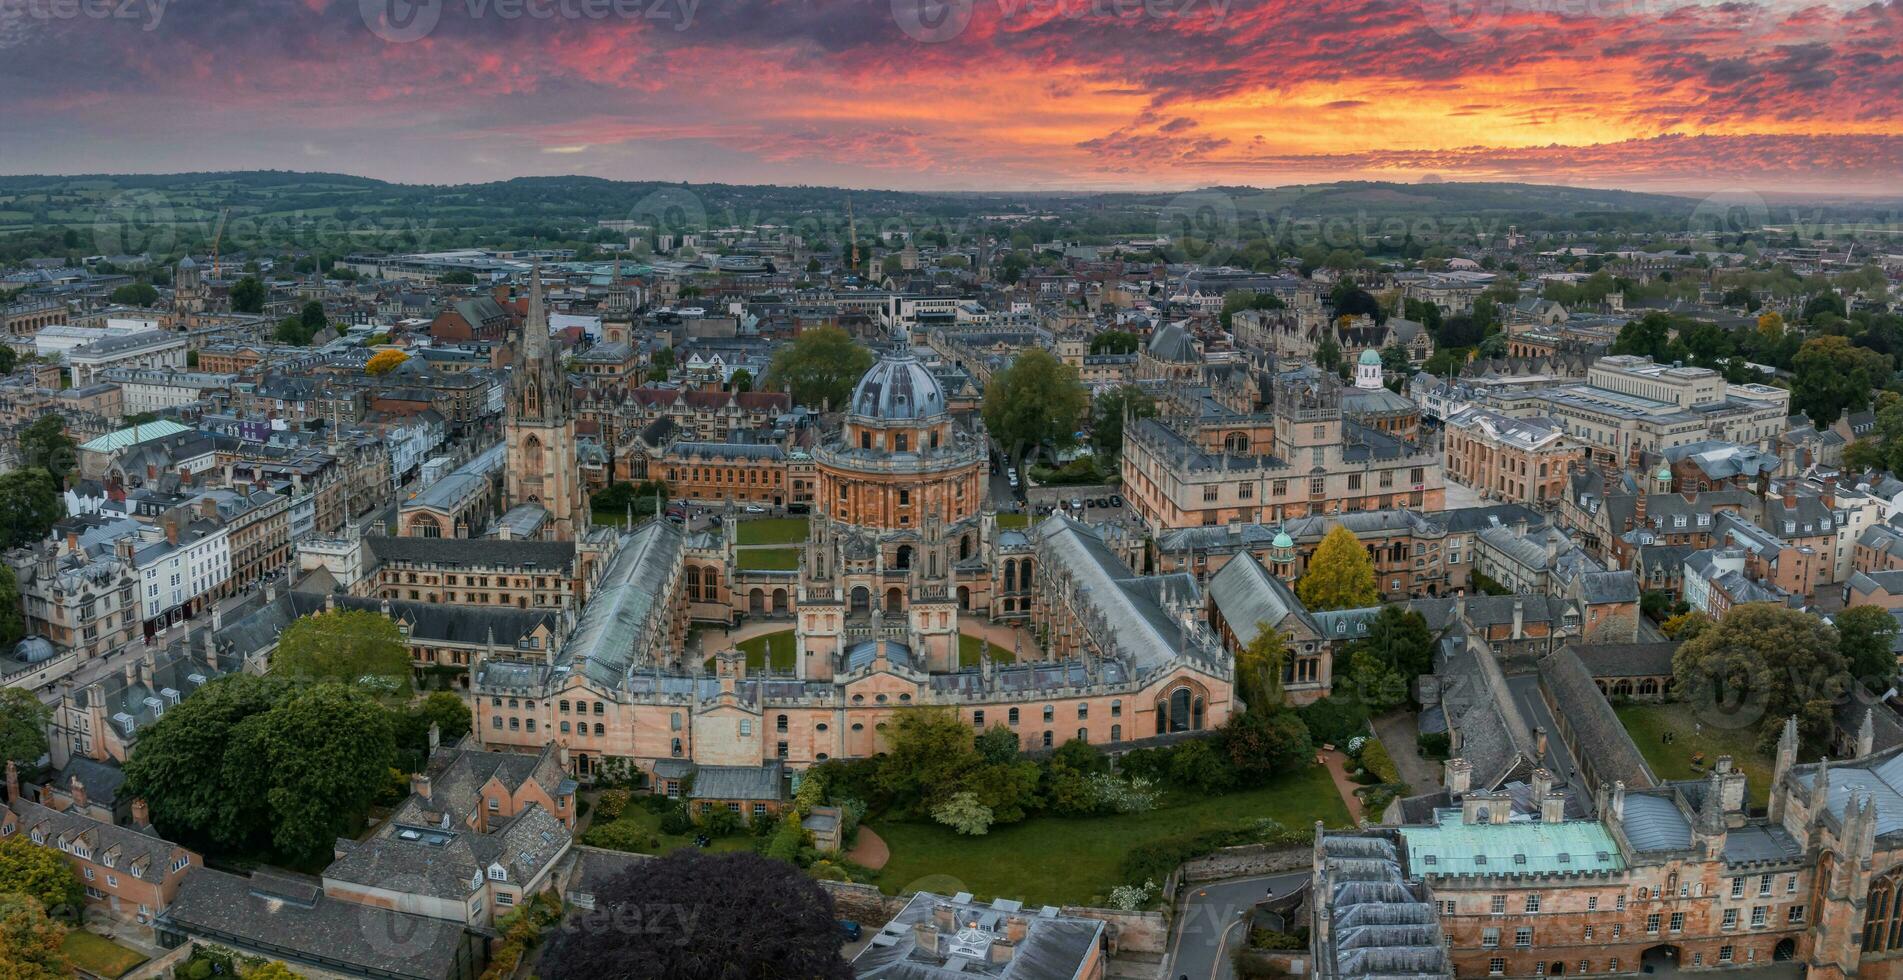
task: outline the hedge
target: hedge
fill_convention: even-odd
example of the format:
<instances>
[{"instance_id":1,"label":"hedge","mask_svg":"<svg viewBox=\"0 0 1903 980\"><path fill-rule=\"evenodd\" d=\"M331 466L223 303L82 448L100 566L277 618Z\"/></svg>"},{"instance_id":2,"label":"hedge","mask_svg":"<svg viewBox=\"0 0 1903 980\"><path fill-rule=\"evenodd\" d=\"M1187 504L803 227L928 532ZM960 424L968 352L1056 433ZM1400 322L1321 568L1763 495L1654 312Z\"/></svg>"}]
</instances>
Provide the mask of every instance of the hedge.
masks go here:
<instances>
[{"instance_id":1,"label":"hedge","mask_svg":"<svg viewBox=\"0 0 1903 980\"><path fill-rule=\"evenodd\" d=\"M1361 766L1376 777L1383 783L1397 783L1401 782L1398 770L1382 743L1376 739L1369 739L1363 746L1359 759Z\"/></svg>"}]
</instances>

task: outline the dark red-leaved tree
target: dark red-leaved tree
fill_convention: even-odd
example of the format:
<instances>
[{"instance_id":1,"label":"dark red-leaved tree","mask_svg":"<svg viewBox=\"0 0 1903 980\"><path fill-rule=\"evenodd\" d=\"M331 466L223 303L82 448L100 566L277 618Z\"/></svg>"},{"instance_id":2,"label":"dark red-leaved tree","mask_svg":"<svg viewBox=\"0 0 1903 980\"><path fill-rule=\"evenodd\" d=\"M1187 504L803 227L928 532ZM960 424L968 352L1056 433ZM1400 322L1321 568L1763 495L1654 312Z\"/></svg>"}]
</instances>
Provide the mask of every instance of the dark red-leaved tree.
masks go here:
<instances>
[{"instance_id":1,"label":"dark red-leaved tree","mask_svg":"<svg viewBox=\"0 0 1903 980\"><path fill-rule=\"evenodd\" d=\"M852 969L839 953L841 939L830 895L794 866L750 853L711 854L687 847L658 860L640 861L595 889L595 911L574 914L557 927L536 972L549 978L586 977L620 980L852 980Z\"/></svg>"}]
</instances>

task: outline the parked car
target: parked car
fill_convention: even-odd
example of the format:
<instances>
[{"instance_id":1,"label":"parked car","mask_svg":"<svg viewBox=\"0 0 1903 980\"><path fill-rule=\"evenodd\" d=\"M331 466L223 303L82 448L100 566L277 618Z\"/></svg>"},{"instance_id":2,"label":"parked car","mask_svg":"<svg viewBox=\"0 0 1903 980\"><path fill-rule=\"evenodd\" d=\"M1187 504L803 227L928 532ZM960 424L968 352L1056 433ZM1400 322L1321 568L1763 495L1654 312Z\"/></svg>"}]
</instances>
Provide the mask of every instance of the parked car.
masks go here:
<instances>
[{"instance_id":1,"label":"parked car","mask_svg":"<svg viewBox=\"0 0 1903 980\"><path fill-rule=\"evenodd\" d=\"M1078 512L1082 512L1084 508L1083 500L1080 498L1072 498L1070 505L1071 509Z\"/></svg>"},{"instance_id":2,"label":"parked car","mask_svg":"<svg viewBox=\"0 0 1903 980\"><path fill-rule=\"evenodd\" d=\"M767 508L758 504L749 504L744 509L744 513L757 515L768 513Z\"/></svg>"},{"instance_id":3,"label":"parked car","mask_svg":"<svg viewBox=\"0 0 1903 980\"><path fill-rule=\"evenodd\" d=\"M1120 507L1124 506L1124 501L1120 495L1112 494L1109 499L1112 507Z\"/></svg>"},{"instance_id":4,"label":"parked car","mask_svg":"<svg viewBox=\"0 0 1903 980\"><path fill-rule=\"evenodd\" d=\"M856 942L861 938L862 928L860 924L851 920L837 920L842 935L846 942Z\"/></svg>"}]
</instances>

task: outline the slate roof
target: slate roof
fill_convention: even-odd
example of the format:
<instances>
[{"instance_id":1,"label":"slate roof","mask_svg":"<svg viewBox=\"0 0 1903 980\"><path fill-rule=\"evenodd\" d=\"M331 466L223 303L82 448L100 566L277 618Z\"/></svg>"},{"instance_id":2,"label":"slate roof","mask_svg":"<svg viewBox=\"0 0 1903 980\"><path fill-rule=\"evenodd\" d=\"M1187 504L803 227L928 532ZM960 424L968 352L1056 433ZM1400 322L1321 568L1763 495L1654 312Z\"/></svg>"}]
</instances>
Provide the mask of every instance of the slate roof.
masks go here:
<instances>
[{"instance_id":1,"label":"slate roof","mask_svg":"<svg viewBox=\"0 0 1903 980\"><path fill-rule=\"evenodd\" d=\"M1672 658L1680 644L1676 641L1576 644L1569 648L1576 654L1592 677L1636 677L1670 675L1672 671Z\"/></svg>"},{"instance_id":2,"label":"slate roof","mask_svg":"<svg viewBox=\"0 0 1903 980\"><path fill-rule=\"evenodd\" d=\"M1655 785L1657 781L1610 704L1597 688L1592 675L1570 645L1539 660L1540 679L1552 707L1570 733L1569 749L1598 785L1622 780L1630 790Z\"/></svg>"},{"instance_id":3,"label":"slate roof","mask_svg":"<svg viewBox=\"0 0 1903 980\"><path fill-rule=\"evenodd\" d=\"M777 759L759 766L698 766L688 796L694 800L743 801L777 802L783 799L782 765Z\"/></svg>"},{"instance_id":4,"label":"slate roof","mask_svg":"<svg viewBox=\"0 0 1903 980\"><path fill-rule=\"evenodd\" d=\"M573 570L576 545L571 541L539 541L405 537L366 537L365 547L382 563L409 563L469 567L530 567L565 573Z\"/></svg>"},{"instance_id":5,"label":"slate roof","mask_svg":"<svg viewBox=\"0 0 1903 980\"><path fill-rule=\"evenodd\" d=\"M303 880L259 873L248 878L200 867L185 879L163 918L179 931L242 945L347 972L378 971L378 975L413 980L442 980L454 976L465 929L459 923L352 903L325 896L316 885Z\"/></svg>"},{"instance_id":6,"label":"slate roof","mask_svg":"<svg viewBox=\"0 0 1903 980\"><path fill-rule=\"evenodd\" d=\"M1684 849L1690 846L1692 837L1691 821L1670 796L1662 793L1629 793L1625 796L1622 825L1628 842L1638 851L1664 851Z\"/></svg>"},{"instance_id":7,"label":"slate roof","mask_svg":"<svg viewBox=\"0 0 1903 980\"><path fill-rule=\"evenodd\" d=\"M188 852L181 846L161 838L149 827L137 828L99 821L71 811L60 811L22 798L3 807L14 815L20 830L36 843L49 847L84 842L101 862L112 853L114 868L142 880L156 882L163 879L173 863L188 857Z\"/></svg>"}]
</instances>

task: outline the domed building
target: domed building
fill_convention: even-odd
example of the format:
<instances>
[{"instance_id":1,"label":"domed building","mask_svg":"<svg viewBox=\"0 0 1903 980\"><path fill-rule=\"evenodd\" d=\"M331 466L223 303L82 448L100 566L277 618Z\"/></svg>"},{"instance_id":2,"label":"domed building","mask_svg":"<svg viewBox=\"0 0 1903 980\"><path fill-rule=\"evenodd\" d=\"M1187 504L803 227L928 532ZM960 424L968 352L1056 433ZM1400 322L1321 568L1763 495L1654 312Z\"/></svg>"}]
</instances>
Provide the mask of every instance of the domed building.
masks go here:
<instances>
[{"instance_id":1,"label":"domed building","mask_svg":"<svg viewBox=\"0 0 1903 980\"><path fill-rule=\"evenodd\" d=\"M983 511L988 453L983 429L951 415L943 387L902 338L857 383L838 433L814 449L815 504L798 595L801 672L807 677L827 677L850 666L847 654L867 638L919 644L920 649L906 651L922 670L955 669L958 654L957 613L970 608L973 583L985 576Z\"/></svg>"}]
</instances>

